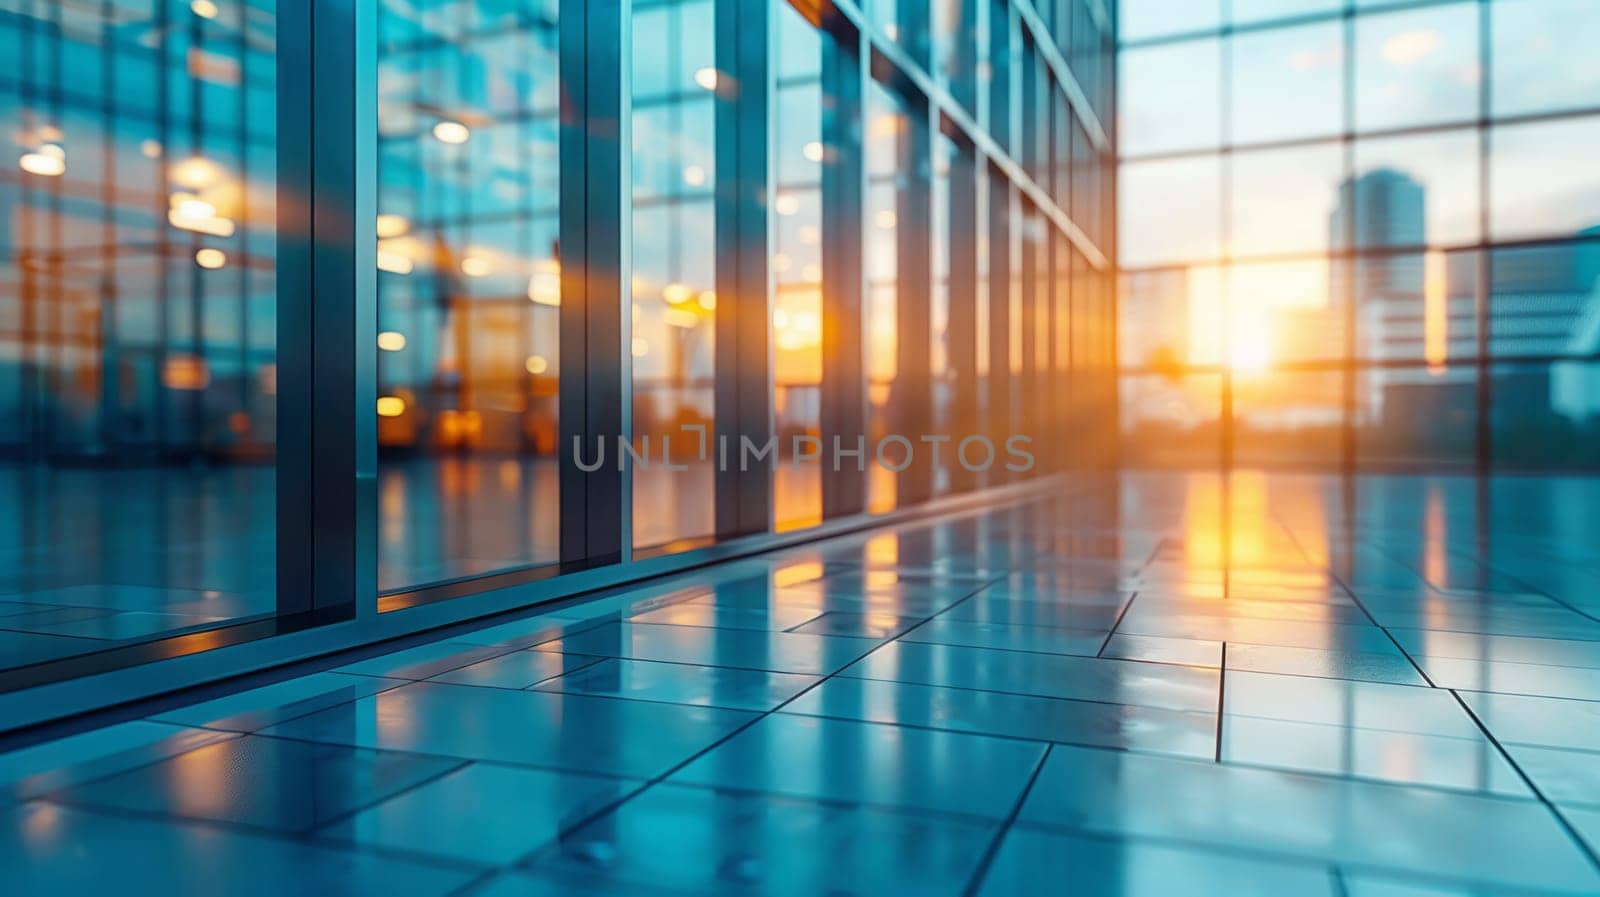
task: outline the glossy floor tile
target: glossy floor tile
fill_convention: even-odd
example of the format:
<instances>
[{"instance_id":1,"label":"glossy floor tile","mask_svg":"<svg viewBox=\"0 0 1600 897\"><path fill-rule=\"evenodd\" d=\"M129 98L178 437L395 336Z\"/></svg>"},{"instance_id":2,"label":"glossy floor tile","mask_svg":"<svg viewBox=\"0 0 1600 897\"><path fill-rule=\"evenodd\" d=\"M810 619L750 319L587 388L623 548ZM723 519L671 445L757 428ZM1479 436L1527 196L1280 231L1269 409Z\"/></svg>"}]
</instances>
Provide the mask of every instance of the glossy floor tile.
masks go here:
<instances>
[{"instance_id":1,"label":"glossy floor tile","mask_svg":"<svg viewBox=\"0 0 1600 897\"><path fill-rule=\"evenodd\" d=\"M145 717L0 752L0 892L208 895L215 880L244 895L828 895L1069 893L1108 897L1540 897L1600 894L1600 576L1600 488L1566 478L1490 481L1491 512L1470 479L1243 475L1125 474L1115 490L1084 483L1021 505L865 532L712 567L479 627L271 673L277 680L165 701ZM44 632L57 626L135 626L110 616L203 614L192 594L83 587L46 606L0 595L0 646L9 638L84 640ZM107 865L148 870L133 883Z\"/></svg>"}]
</instances>

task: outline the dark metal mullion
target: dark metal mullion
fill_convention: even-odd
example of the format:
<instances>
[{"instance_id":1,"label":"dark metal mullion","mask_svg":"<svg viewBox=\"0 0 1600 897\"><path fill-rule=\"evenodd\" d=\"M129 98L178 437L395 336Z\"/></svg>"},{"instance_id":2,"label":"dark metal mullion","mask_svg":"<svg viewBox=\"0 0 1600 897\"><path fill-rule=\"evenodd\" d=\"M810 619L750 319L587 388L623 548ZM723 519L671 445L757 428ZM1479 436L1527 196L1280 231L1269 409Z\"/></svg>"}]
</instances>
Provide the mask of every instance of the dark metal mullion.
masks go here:
<instances>
[{"instance_id":1,"label":"dark metal mullion","mask_svg":"<svg viewBox=\"0 0 1600 897\"><path fill-rule=\"evenodd\" d=\"M278 614L311 611L341 617L376 613L376 234L376 0L294 0L278 7L278 471Z\"/></svg>"},{"instance_id":2,"label":"dark metal mullion","mask_svg":"<svg viewBox=\"0 0 1600 897\"><path fill-rule=\"evenodd\" d=\"M932 262L935 249L932 244L932 147L929 106L922 96L903 97L906 127L896 133L896 376L892 392L892 423L896 433L910 439L917 448L923 435L934 435L933 417L931 339ZM898 475L896 505L919 503L931 497L935 472L930 452L913 452L914 463Z\"/></svg>"},{"instance_id":3,"label":"dark metal mullion","mask_svg":"<svg viewBox=\"0 0 1600 897\"><path fill-rule=\"evenodd\" d=\"M631 132L630 72L631 0L602 3L562 0L559 45L562 108L560 138L561 362L558 458L560 466L560 555L563 564L595 565L625 561L631 548L631 473L622 469L618 452L623 441L631 438L631 324L628 283L631 250L629 145ZM590 462L602 450L607 461L588 473L577 465L579 450Z\"/></svg>"},{"instance_id":4,"label":"dark metal mullion","mask_svg":"<svg viewBox=\"0 0 1600 897\"><path fill-rule=\"evenodd\" d=\"M772 15L770 3L720 0L714 4L715 67L718 73L715 112L715 273L714 438L708 454L718 460L715 487L715 534L721 538L765 532L772 522L772 472L762 463L742 471L738 462L741 436L761 445L772 433L771 279L768 256L772 240L769 213L772 117L768 114L773 102L774 76L771 65ZM728 462L721 463L726 446Z\"/></svg>"},{"instance_id":5,"label":"dark metal mullion","mask_svg":"<svg viewBox=\"0 0 1600 897\"><path fill-rule=\"evenodd\" d=\"M822 165L822 336L821 433L825 443L837 438L842 449L853 450L859 436L867 453L872 452L868 430L867 347L865 260L866 164L863 131L866 114L864 94L870 63L870 47L855 33L845 28L842 35L824 34L822 44L822 141L826 151ZM822 471L823 519L831 519L862 512L867 506L867 476L847 458L834 465L831 443L824 445Z\"/></svg>"},{"instance_id":6,"label":"dark metal mullion","mask_svg":"<svg viewBox=\"0 0 1600 897\"><path fill-rule=\"evenodd\" d=\"M949 254L948 309L946 333L947 369L954 374L950 402L950 433L956 441L980 432L980 405L977 363L977 295L978 291L977 246L978 197L977 182L980 172L973 147L959 143L951 161L948 185L947 250ZM976 484L975 477L950 454L945 466L950 472L950 492L970 491Z\"/></svg>"}]
</instances>

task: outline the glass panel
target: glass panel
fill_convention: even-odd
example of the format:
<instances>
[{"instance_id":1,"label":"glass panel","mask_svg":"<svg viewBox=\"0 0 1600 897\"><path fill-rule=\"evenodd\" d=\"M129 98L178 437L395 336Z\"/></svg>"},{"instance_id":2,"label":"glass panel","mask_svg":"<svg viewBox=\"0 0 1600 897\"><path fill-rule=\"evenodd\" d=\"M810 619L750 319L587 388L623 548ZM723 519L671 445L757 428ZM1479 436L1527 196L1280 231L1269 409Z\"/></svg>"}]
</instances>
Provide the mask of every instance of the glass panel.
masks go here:
<instances>
[{"instance_id":1,"label":"glass panel","mask_svg":"<svg viewBox=\"0 0 1600 897\"><path fill-rule=\"evenodd\" d=\"M899 198L907 172L901 164L908 150L910 124L901 98L875 80L868 81L865 112L867 121L864 151L868 178L863 233L868 292L863 323L866 346L867 446L875 446L895 429L891 409L898 366L898 218ZM896 507L896 475L881 464L868 463L868 511L880 514Z\"/></svg>"},{"instance_id":2,"label":"glass panel","mask_svg":"<svg viewBox=\"0 0 1600 897\"><path fill-rule=\"evenodd\" d=\"M1518 356L1523 357L1593 356L1600 352L1600 241L1587 241L1493 250L1490 258L1489 337L1490 353L1496 357Z\"/></svg>"},{"instance_id":3,"label":"glass panel","mask_svg":"<svg viewBox=\"0 0 1600 897\"><path fill-rule=\"evenodd\" d=\"M1220 221L1221 170L1218 156L1197 157L1123 164L1119 167L1118 243L1122 266L1131 267L1192 259L1216 258L1221 252Z\"/></svg>"},{"instance_id":4,"label":"glass panel","mask_svg":"<svg viewBox=\"0 0 1600 897\"><path fill-rule=\"evenodd\" d=\"M1600 469L1600 455L1594 448L1600 441L1600 362L1565 360L1551 364L1497 365L1491 368L1491 434L1494 465L1499 468L1589 470Z\"/></svg>"},{"instance_id":5,"label":"glass panel","mask_svg":"<svg viewBox=\"0 0 1600 897\"><path fill-rule=\"evenodd\" d=\"M1135 466L1180 467L1217 466L1220 462L1221 377L1216 375L1172 375L1155 376L1124 376L1120 378L1122 456L1125 463Z\"/></svg>"},{"instance_id":6,"label":"glass panel","mask_svg":"<svg viewBox=\"0 0 1600 897\"><path fill-rule=\"evenodd\" d=\"M1220 81L1221 63L1221 42L1215 38L1124 51L1120 56L1120 150L1127 156L1212 147L1221 141Z\"/></svg>"},{"instance_id":7,"label":"glass panel","mask_svg":"<svg viewBox=\"0 0 1600 897\"><path fill-rule=\"evenodd\" d=\"M633 18L633 208L632 231L633 423L635 448L652 461L649 467L634 467L633 523L635 547L690 546L714 533L715 475L709 447L713 422L715 329L714 90L716 83L711 0L675 0L662 5L636 9ZM667 461L690 469L668 470Z\"/></svg>"},{"instance_id":8,"label":"glass panel","mask_svg":"<svg viewBox=\"0 0 1600 897\"><path fill-rule=\"evenodd\" d=\"M0 669L275 613L276 181L276 22L273 4L228 2L200 7L143 2L112 5L9 4L0 19L0 56L9 59L0 86L0 112L11 153L0 173L0 584L5 618Z\"/></svg>"},{"instance_id":9,"label":"glass panel","mask_svg":"<svg viewBox=\"0 0 1600 897\"><path fill-rule=\"evenodd\" d=\"M1600 55L1594 51L1600 44L1600 20L1592 0L1498 0L1492 4L1492 38L1491 111L1496 117L1539 112L1600 106Z\"/></svg>"},{"instance_id":10,"label":"glass panel","mask_svg":"<svg viewBox=\"0 0 1600 897\"><path fill-rule=\"evenodd\" d=\"M1239 466L1278 466L1332 468L1342 461L1345 388L1343 371L1278 371L1265 375L1236 374L1233 381L1234 441L1233 462Z\"/></svg>"},{"instance_id":11,"label":"glass panel","mask_svg":"<svg viewBox=\"0 0 1600 897\"><path fill-rule=\"evenodd\" d=\"M1121 0L1118 6L1120 37L1124 42L1171 34L1217 28L1221 22L1221 0Z\"/></svg>"},{"instance_id":12,"label":"glass panel","mask_svg":"<svg viewBox=\"0 0 1600 897\"><path fill-rule=\"evenodd\" d=\"M1336 143L1310 146L1236 153L1232 158L1231 246L1235 257L1273 254L1323 252L1327 251L1344 168L1343 148Z\"/></svg>"},{"instance_id":13,"label":"glass panel","mask_svg":"<svg viewBox=\"0 0 1600 897\"><path fill-rule=\"evenodd\" d=\"M1355 127L1359 131L1418 126L1443 122L1474 120L1478 114L1479 88L1478 3L1469 2L1382 15L1356 17L1355 100Z\"/></svg>"},{"instance_id":14,"label":"glass panel","mask_svg":"<svg viewBox=\"0 0 1600 897\"><path fill-rule=\"evenodd\" d=\"M934 434L951 434L955 432L951 403L958 378L971 373L952 370L949 359L950 339L949 327L951 246L950 225L951 168L959 150L954 142L941 133L935 133L932 142L931 220L930 237L932 241L930 323L931 330L929 387L932 401L931 429ZM941 494L949 488L950 459L947 452L941 452L935 460L933 475L934 494Z\"/></svg>"},{"instance_id":15,"label":"glass panel","mask_svg":"<svg viewBox=\"0 0 1600 897\"><path fill-rule=\"evenodd\" d=\"M1223 281L1221 268L1210 265L1123 273L1118 308L1119 359L1122 366L1174 373L1187 366L1219 364L1221 359Z\"/></svg>"},{"instance_id":16,"label":"glass panel","mask_svg":"<svg viewBox=\"0 0 1600 897\"><path fill-rule=\"evenodd\" d=\"M1339 23L1330 23L1237 34L1232 50L1230 140L1239 144L1337 134L1342 127L1343 41Z\"/></svg>"},{"instance_id":17,"label":"glass panel","mask_svg":"<svg viewBox=\"0 0 1600 897\"><path fill-rule=\"evenodd\" d=\"M1600 168L1594 164L1594 148L1600 145L1600 116L1576 119L1497 127L1491 131L1490 180L1490 231L1496 240L1541 235L1566 235L1574 232L1593 233L1600 224Z\"/></svg>"},{"instance_id":18,"label":"glass panel","mask_svg":"<svg viewBox=\"0 0 1600 897\"><path fill-rule=\"evenodd\" d=\"M558 232L558 82L556 1L546 0L517 13L484 4L461 4L450 17L400 3L384 3L379 12L379 331L379 587L387 591L558 560L558 508L556 457L560 283Z\"/></svg>"},{"instance_id":19,"label":"glass panel","mask_svg":"<svg viewBox=\"0 0 1600 897\"><path fill-rule=\"evenodd\" d=\"M1390 367L1359 370L1356 375L1355 418L1357 464L1369 468L1394 467L1419 467L1431 469L1467 468L1476 461L1476 432L1477 370L1471 366Z\"/></svg>"},{"instance_id":20,"label":"glass panel","mask_svg":"<svg viewBox=\"0 0 1600 897\"><path fill-rule=\"evenodd\" d=\"M1241 373L1260 373L1282 362L1315 361L1341 358L1344 354L1348 304L1343 300L1342 275L1347 265L1319 258L1302 261L1236 265L1228 273L1227 357L1230 368Z\"/></svg>"},{"instance_id":21,"label":"glass panel","mask_svg":"<svg viewBox=\"0 0 1600 897\"><path fill-rule=\"evenodd\" d=\"M1335 246L1352 242L1358 248L1397 246L1437 246L1473 243L1479 239L1480 222L1479 185L1480 139L1477 130L1464 130L1434 134L1356 141L1355 150L1356 180L1343 188L1334 215L1331 234Z\"/></svg>"},{"instance_id":22,"label":"glass panel","mask_svg":"<svg viewBox=\"0 0 1600 897\"><path fill-rule=\"evenodd\" d=\"M1355 262L1355 295L1358 311L1356 354L1359 359L1383 362L1423 362L1436 367L1478 355L1476 301L1480 256L1476 251L1413 253L1361 258Z\"/></svg>"},{"instance_id":23,"label":"glass panel","mask_svg":"<svg viewBox=\"0 0 1600 897\"><path fill-rule=\"evenodd\" d=\"M778 175L772 207L776 215L774 252L771 260L775 284L772 318L774 349L774 416L780 459L774 474L774 527L780 531L814 526L822 520L821 467L814 463L792 463L795 436L820 437L820 388L822 364L821 229L822 90L820 76L821 36L790 4L777 2L778 32L774 49L779 79L774 97L775 115L773 123Z\"/></svg>"},{"instance_id":24,"label":"glass panel","mask_svg":"<svg viewBox=\"0 0 1600 897\"><path fill-rule=\"evenodd\" d=\"M1231 21L1235 24L1247 24L1338 11L1342 5L1342 0L1230 0Z\"/></svg>"}]
</instances>

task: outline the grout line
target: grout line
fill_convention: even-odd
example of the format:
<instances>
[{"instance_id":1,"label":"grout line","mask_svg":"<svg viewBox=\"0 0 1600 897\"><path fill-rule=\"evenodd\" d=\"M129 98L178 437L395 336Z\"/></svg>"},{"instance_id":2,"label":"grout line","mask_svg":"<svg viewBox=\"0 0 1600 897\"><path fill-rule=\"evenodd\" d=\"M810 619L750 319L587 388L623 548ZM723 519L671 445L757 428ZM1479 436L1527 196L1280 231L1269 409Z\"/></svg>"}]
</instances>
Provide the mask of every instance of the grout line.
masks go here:
<instances>
[{"instance_id":1,"label":"grout line","mask_svg":"<svg viewBox=\"0 0 1600 897\"><path fill-rule=\"evenodd\" d=\"M1596 869L1600 869L1600 856L1565 816L1554 802L1550 800L1505 747L1486 724L1455 689L1447 690L1478 727L1490 742L1519 776L1539 801L1544 804L1562 828Z\"/></svg>"},{"instance_id":2,"label":"grout line","mask_svg":"<svg viewBox=\"0 0 1600 897\"><path fill-rule=\"evenodd\" d=\"M1045 747L1026 784L1017 798L1009 814L1001 823L963 892L964 897L974 897L987 875L998 853L1005 838L1014 825L1024 805L1054 748L1053 743Z\"/></svg>"},{"instance_id":3,"label":"grout line","mask_svg":"<svg viewBox=\"0 0 1600 897\"><path fill-rule=\"evenodd\" d=\"M1094 656L1098 658L1103 656L1106 649L1133 603L1140 596L1140 591L1135 590L1121 608L1105 638Z\"/></svg>"},{"instance_id":4,"label":"grout line","mask_svg":"<svg viewBox=\"0 0 1600 897\"><path fill-rule=\"evenodd\" d=\"M1219 675L1217 705L1216 740L1214 762L1222 763L1222 753L1224 722L1225 717L1224 712L1225 690L1227 666L1227 642L1223 641L1221 645L1221 656L1219 666Z\"/></svg>"}]
</instances>

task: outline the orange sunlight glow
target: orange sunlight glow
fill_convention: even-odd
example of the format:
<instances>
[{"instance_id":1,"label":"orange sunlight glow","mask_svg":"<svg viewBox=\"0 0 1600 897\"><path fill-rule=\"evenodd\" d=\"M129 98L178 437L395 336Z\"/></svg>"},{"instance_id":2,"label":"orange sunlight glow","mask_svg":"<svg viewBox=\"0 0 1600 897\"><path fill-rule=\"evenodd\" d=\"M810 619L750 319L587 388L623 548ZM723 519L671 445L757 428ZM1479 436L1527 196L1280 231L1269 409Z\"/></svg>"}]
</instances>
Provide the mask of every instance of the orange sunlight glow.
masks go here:
<instances>
[{"instance_id":1,"label":"orange sunlight glow","mask_svg":"<svg viewBox=\"0 0 1600 897\"><path fill-rule=\"evenodd\" d=\"M1443 251L1428 251L1424 257L1424 290L1423 301L1424 323L1424 356L1429 373L1435 375L1442 373L1448 356L1448 306L1446 260Z\"/></svg>"}]
</instances>

